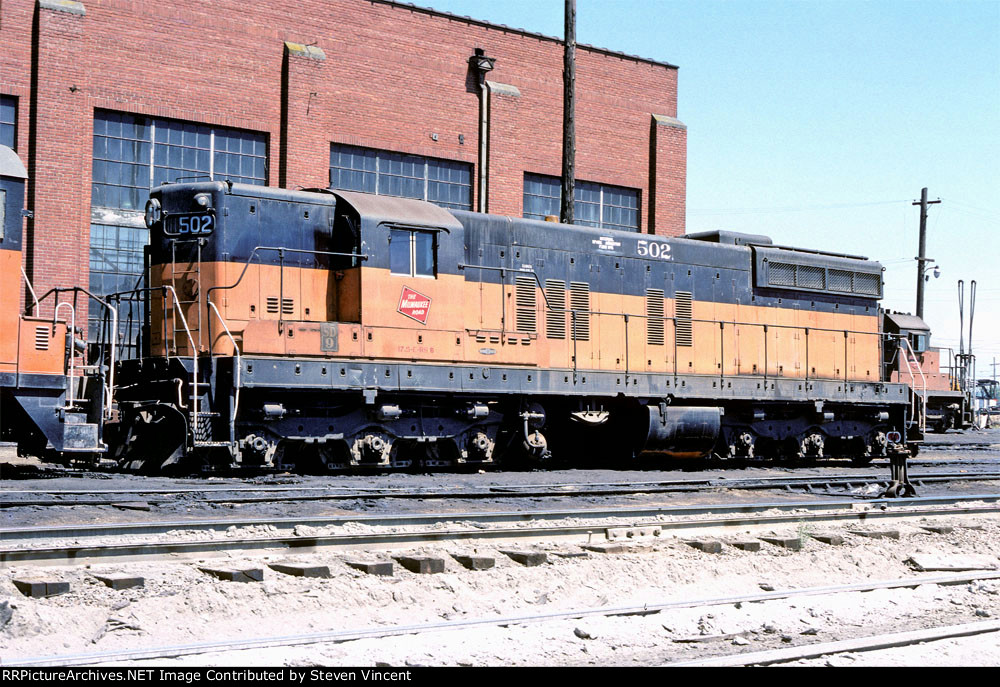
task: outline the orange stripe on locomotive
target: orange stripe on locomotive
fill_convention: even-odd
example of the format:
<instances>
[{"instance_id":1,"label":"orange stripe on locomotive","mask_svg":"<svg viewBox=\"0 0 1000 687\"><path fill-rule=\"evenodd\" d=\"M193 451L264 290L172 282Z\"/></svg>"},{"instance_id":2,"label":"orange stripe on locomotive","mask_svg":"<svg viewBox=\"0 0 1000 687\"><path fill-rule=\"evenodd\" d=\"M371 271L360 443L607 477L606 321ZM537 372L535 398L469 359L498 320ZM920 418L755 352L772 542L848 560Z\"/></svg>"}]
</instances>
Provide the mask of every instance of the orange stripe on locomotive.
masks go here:
<instances>
[{"instance_id":1,"label":"orange stripe on locomotive","mask_svg":"<svg viewBox=\"0 0 1000 687\"><path fill-rule=\"evenodd\" d=\"M779 307L695 301L691 305L691 345L675 345L676 299L663 298L664 344L649 342L645 296L590 292L588 338L573 340L571 314L563 312L564 324L552 327L564 338L550 338L550 313L541 289L534 287L531 331L518 330L517 286L470 281L461 275L440 274L434 279L391 274L387 269L363 267L339 271L251 264L236 288L215 291L212 299L244 354L385 360L416 360L481 365L500 364L571 370L589 370L637 372L877 381L879 374L880 347L878 314L835 313ZM196 301L182 308L198 350L231 356L233 348L218 319L194 289L181 285L179 299ZM200 290L235 283L244 267L240 263L202 263ZM425 325L398 311L402 289L414 289L431 301ZM191 264L154 266L151 284L190 284ZM151 353L162 354L164 337L163 298L153 292ZM175 354L191 355L185 332L174 333L174 305L167 298L166 337L176 343ZM336 327L337 350L324 350L321 325ZM211 319L211 347L207 324ZM625 312L630 315L626 333Z\"/></svg>"}]
</instances>

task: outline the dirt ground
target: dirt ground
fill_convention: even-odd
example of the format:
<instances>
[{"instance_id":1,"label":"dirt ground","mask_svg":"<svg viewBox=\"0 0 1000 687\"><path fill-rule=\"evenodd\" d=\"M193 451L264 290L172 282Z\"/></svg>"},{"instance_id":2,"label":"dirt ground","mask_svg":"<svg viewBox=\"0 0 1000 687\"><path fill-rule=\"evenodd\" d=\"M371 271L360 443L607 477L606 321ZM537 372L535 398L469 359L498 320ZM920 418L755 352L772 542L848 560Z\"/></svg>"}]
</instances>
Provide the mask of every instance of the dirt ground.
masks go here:
<instances>
[{"instance_id":1,"label":"dirt ground","mask_svg":"<svg viewBox=\"0 0 1000 687\"><path fill-rule=\"evenodd\" d=\"M0 571L0 656L7 660L208 642L486 618L530 616L598 607L616 607L737 595L945 573L916 573L907 561L913 554L932 554L947 558L974 553L1000 566L1000 518L954 519L955 531L936 535L919 528L920 522L898 527L900 540L867 539L835 526L804 525L775 534L803 537L804 549L795 552L767 544L757 553L726 546L720 554L703 553L678 540L665 540L642 552L563 557L557 553L581 552L568 546L540 547L550 554L548 564L526 568L493 549L481 548L477 553L496 557L496 567L485 571L468 571L447 554L474 550L455 546L427 547L417 552L447 557L445 573L419 576L397 566L394 577L370 576L346 565L347 559L390 560L388 553L279 556L283 559L330 566L330 579L295 578L265 568L263 582L223 582L199 571L197 563L123 563L86 569L7 567ZM943 587L935 585L674 610L641 616L597 617L425 633L387 638L197 655L141 663L182 666L206 665L497 666L659 665L740 651L752 651L1000 618L1000 580ZM1000 665L1000 644L997 633L871 653L838 655L798 663L814 665ZM43 599L26 598L15 589L11 579L36 576L70 581L70 593ZM92 576L103 571L136 573L146 578L145 588L114 591ZM843 546L830 546L804 536L813 531L844 533ZM261 564L268 560L237 558L226 565Z\"/></svg>"}]
</instances>

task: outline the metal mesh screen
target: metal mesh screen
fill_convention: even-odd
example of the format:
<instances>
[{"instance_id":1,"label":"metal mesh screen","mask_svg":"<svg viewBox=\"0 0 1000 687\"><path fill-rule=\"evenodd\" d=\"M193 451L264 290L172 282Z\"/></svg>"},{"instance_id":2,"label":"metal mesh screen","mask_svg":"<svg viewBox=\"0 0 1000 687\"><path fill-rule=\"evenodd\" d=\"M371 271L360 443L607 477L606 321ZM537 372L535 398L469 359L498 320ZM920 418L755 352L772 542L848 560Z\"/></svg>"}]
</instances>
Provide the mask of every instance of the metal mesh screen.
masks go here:
<instances>
[{"instance_id":1,"label":"metal mesh screen","mask_svg":"<svg viewBox=\"0 0 1000 687\"><path fill-rule=\"evenodd\" d=\"M795 287L795 266L791 264L785 263L771 262L769 266L768 275L768 284L776 286L780 286Z\"/></svg>"}]
</instances>

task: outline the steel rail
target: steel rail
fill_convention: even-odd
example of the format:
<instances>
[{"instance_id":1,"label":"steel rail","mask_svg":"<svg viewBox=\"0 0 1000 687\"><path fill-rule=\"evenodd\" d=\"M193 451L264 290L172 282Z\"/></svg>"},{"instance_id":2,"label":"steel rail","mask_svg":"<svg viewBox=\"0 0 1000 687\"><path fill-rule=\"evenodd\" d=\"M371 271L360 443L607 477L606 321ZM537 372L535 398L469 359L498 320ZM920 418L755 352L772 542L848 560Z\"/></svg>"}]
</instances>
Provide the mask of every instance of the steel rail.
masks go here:
<instances>
[{"instance_id":1,"label":"steel rail","mask_svg":"<svg viewBox=\"0 0 1000 687\"><path fill-rule=\"evenodd\" d=\"M29 666L65 666L174 657L229 651L298 646L322 643L340 643L365 639L376 639L413 634L473 629L481 627L501 627L594 617L642 616L678 609L695 608L746 603L756 603L800 597L918 587L926 585L947 586L1000 578L1000 572L980 572L943 576L919 577L841 585L803 588L743 595L686 600L676 600L626 606L579 609L542 614L450 621L389 627L375 627L260 638L223 640L155 648L124 649L96 653L4 659L4 667Z\"/></svg>"},{"instance_id":2,"label":"steel rail","mask_svg":"<svg viewBox=\"0 0 1000 687\"><path fill-rule=\"evenodd\" d=\"M372 488L334 489L324 494L296 494L291 492L329 489L325 487L267 489L234 487L229 489L152 490L48 491L39 492L28 490L0 492L0 495L49 493L95 497L82 500L44 499L1 500L0 508L71 506L104 506L127 505L129 501L99 498L102 494L161 495L216 493L278 493L278 496L238 497L234 496L201 498L198 503L223 503L244 504L303 501L382 499L475 499L550 498L593 496L618 496L727 489L742 490L804 490L817 495L844 496L840 493L816 491L821 488L885 485L891 482L888 478L870 474L845 477L802 476L786 478L677 480L673 482L607 484L601 483L585 483L565 485L526 485L492 486L485 489L405 490ZM1000 480L1000 472L950 473L911 474L911 482L917 485L966 481L985 481ZM167 505L181 503L176 498L143 500L146 505ZM870 498L860 494L858 498Z\"/></svg>"},{"instance_id":3,"label":"steel rail","mask_svg":"<svg viewBox=\"0 0 1000 687\"><path fill-rule=\"evenodd\" d=\"M342 526L349 523L388 527L431 525L443 522L470 521L480 524L527 523L575 518L581 519L636 518L701 515L752 514L772 510L786 511L852 509L859 503L854 500L838 501L804 501L668 506L655 505L585 509L560 509L525 511L480 511L371 515L346 513L331 516L313 517L198 519L127 523L88 524L78 526L0 527L0 540L6 541L27 539L162 534L175 530L208 530L268 525L290 528L297 526L319 527ZM985 494L904 498L883 498L866 501L866 505L881 507L898 506L906 509L895 512L905 513L920 506L952 506L957 504L980 501L1000 503L1000 493ZM875 511L852 511L871 514Z\"/></svg>"},{"instance_id":4,"label":"steel rail","mask_svg":"<svg viewBox=\"0 0 1000 687\"><path fill-rule=\"evenodd\" d=\"M0 564L32 562L38 564L67 562L78 563L116 558L153 558L186 554L221 555L236 551L336 548L341 550L409 547L431 543L454 542L468 543L485 542L525 543L531 541L553 542L557 540L584 544L610 540L609 531L624 528L647 528L658 530L658 536L671 531L682 532L699 529L763 526L799 526L804 523L853 521L862 523L880 520L935 516L988 515L1000 512L1000 505L993 506L940 508L920 508L903 511L836 511L764 515L751 513L738 517L665 521L595 522L581 524L526 527L487 527L474 516L439 516L437 523L456 520L473 521L473 527L449 529L426 528L402 531L375 531L353 534L314 534L297 536L289 533L263 537L106 543L80 543L0 549Z\"/></svg>"},{"instance_id":5,"label":"steel rail","mask_svg":"<svg viewBox=\"0 0 1000 687\"><path fill-rule=\"evenodd\" d=\"M886 634L778 649L753 652L671 663L667 667L730 667L768 665L841 653L881 650L923 643L1000 631L1000 619Z\"/></svg>"}]
</instances>

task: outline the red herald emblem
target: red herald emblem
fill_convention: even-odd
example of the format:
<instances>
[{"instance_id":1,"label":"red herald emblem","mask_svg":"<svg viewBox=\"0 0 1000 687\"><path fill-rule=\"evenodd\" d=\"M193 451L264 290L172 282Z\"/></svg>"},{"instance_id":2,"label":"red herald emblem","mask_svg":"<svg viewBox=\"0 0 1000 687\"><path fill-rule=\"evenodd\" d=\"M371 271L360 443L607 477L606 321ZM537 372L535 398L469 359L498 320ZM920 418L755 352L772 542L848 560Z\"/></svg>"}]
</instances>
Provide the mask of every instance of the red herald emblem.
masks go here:
<instances>
[{"instance_id":1,"label":"red herald emblem","mask_svg":"<svg viewBox=\"0 0 1000 687\"><path fill-rule=\"evenodd\" d=\"M430 298L408 287L404 286L402 290L400 300L397 311L405 316L417 321L422 324L426 324L431 302Z\"/></svg>"}]
</instances>

